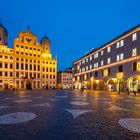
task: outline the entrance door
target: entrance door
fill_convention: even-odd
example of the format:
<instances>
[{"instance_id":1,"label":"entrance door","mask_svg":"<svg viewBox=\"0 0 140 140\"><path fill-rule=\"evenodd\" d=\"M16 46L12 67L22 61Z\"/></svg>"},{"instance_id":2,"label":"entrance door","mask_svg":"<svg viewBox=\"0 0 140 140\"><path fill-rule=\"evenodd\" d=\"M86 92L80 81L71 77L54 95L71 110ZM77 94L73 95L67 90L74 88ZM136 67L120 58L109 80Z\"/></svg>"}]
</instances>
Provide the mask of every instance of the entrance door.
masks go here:
<instances>
[{"instance_id":1,"label":"entrance door","mask_svg":"<svg viewBox=\"0 0 140 140\"><path fill-rule=\"evenodd\" d=\"M27 81L26 84L26 89L28 90L32 90L32 88L31 81Z\"/></svg>"}]
</instances>

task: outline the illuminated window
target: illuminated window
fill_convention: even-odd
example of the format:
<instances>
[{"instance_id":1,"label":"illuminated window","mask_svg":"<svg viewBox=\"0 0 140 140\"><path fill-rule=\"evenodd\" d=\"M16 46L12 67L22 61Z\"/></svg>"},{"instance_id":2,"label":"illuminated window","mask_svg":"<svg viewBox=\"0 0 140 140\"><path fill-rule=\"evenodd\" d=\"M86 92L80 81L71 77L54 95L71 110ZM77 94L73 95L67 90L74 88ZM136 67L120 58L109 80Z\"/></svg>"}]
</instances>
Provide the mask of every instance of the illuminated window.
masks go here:
<instances>
[{"instance_id":1,"label":"illuminated window","mask_svg":"<svg viewBox=\"0 0 140 140\"><path fill-rule=\"evenodd\" d=\"M90 61L92 61L92 56L90 56Z\"/></svg>"},{"instance_id":2,"label":"illuminated window","mask_svg":"<svg viewBox=\"0 0 140 140\"><path fill-rule=\"evenodd\" d=\"M86 62L88 62L88 58L87 57Z\"/></svg>"},{"instance_id":3,"label":"illuminated window","mask_svg":"<svg viewBox=\"0 0 140 140\"><path fill-rule=\"evenodd\" d=\"M96 63L94 63L94 68L97 68L98 66L98 62Z\"/></svg>"},{"instance_id":4,"label":"illuminated window","mask_svg":"<svg viewBox=\"0 0 140 140\"><path fill-rule=\"evenodd\" d=\"M135 34L132 34L132 41L138 40L137 39L137 33L133 33Z\"/></svg>"},{"instance_id":5,"label":"illuminated window","mask_svg":"<svg viewBox=\"0 0 140 140\"><path fill-rule=\"evenodd\" d=\"M108 58L107 60L107 64L110 64L111 62L111 58Z\"/></svg>"},{"instance_id":6,"label":"illuminated window","mask_svg":"<svg viewBox=\"0 0 140 140\"><path fill-rule=\"evenodd\" d=\"M116 47L117 49L124 46L124 40L120 40L122 41L117 42Z\"/></svg>"},{"instance_id":7,"label":"illuminated window","mask_svg":"<svg viewBox=\"0 0 140 140\"><path fill-rule=\"evenodd\" d=\"M104 65L104 61L102 59L101 64L102 67Z\"/></svg>"},{"instance_id":8,"label":"illuminated window","mask_svg":"<svg viewBox=\"0 0 140 140\"><path fill-rule=\"evenodd\" d=\"M138 49L134 48L132 50L132 56L136 56L137 54L137 50Z\"/></svg>"},{"instance_id":9,"label":"illuminated window","mask_svg":"<svg viewBox=\"0 0 140 140\"><path fill-rule=\"evenodd\" d=\"M86 70L88 70L88 66L86 66Z\"/></svg>"},{"instance_id":10,"label":"illuminated window","mask_svg":"<svg viewBox=\"0 0 140 140\"><path fill-rule=\"evenodd\" d=\"M95 55L94 53L94 57L95 59L98 58L98 51Z\"/></svg>"},{"instance_id":11,"label":"illuminated window","mask_svg":"<svg viewBox=\"0 0 140 140\"><path fill-rule=\"evenodd\" d=\"M124 59L124 54L122 53L116 56L118 57L116 58L118 62L119 61Z\"/></svg>"},{"instance_id":12,"label":"illuminated window","mask_svg":"<svg viewBox=\"0 0 140 140\"><path fill-rule=\"evenodd\" d=\"M107 49L108 54L111 50L111 48L109 46Z\"/></svg>"},{"instance_id":13,"label":"illuminated window","mask_svg":"<svg viewBox=\"0 0 140 140\"><path fill-rule=\"evenodd\" d=\"M92 69L92 65L90 65L90 69Z\"/></svg>"},{"instance_id":14,"label":"illuminated window","mask_svg":"<svg viewBox=\"0 0 140 140\"><path fill-rule=\"evenodd\" d=\"M82 60L82 64L86 63L85 62L85 60Z\"/></svg>"},{"instance_id":15,"label":"illuminated window","mask_svg":"<svg viewBox=\"0 0 140 140\"><path fill-rule=\"evenodd\" d=\"M104 53L103 49L101 52L101 55L105 54Z\"/></svg>"}]
</instances>

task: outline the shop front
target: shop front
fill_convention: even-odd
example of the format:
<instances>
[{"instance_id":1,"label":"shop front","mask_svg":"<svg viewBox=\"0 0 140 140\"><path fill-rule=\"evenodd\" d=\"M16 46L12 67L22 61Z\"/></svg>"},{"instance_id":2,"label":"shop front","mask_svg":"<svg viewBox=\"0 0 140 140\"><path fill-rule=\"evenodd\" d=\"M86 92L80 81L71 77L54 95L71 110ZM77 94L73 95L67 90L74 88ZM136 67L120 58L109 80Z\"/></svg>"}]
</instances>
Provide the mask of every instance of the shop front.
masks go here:
<instances>
[{"instance_id":1,"label":"shop front","mask_svg":"<svg viewBox=\"0 0 140 140\"><path fill-rule=\"evenodd\" d=\"M128 78L127 83L127 85L129 92L134 92L135 90L135 92L139 91L140 77L139 75L138 75Z\"/></svg>"}]
</instances>

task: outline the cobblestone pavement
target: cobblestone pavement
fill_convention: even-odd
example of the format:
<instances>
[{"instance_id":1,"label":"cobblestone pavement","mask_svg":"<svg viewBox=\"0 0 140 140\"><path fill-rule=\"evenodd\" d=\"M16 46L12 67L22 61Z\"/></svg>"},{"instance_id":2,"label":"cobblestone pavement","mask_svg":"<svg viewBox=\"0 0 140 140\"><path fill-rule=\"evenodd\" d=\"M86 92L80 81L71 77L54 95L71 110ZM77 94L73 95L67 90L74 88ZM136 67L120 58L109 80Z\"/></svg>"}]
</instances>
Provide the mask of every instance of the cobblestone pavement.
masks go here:
<instances>
[{"instance_id":1,"label":"cobblestone pavement","mask_svg":"<svg viewBox=\"0 0 140 140\"><path fill-rule=\"evenodd\" d=\"M94 92L88 91L80 92L76 91L60 90L39 90L37 91L23 91L9 92L0 92L0 140L140 140L140 95L136 96L132 95L121 94L119 95L115 93Z\"/></svg>"}]
</instances>

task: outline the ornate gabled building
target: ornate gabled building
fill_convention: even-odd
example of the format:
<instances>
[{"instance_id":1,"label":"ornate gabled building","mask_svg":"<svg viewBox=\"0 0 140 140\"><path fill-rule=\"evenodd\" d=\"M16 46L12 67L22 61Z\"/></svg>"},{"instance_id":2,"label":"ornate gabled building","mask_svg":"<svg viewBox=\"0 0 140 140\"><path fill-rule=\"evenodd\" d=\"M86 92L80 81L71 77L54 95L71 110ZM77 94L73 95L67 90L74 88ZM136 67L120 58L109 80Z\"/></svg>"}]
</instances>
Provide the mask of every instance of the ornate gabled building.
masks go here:
<instances>
[{"instance_id":1,"label":"ornate gabled building","mask_svg":"<svg viewBox=\"0 0 140 140\"><path fill-rule=\"evenodd\" d=\"M46 36L46 35L41 39L41 43L38 42L38 37L32 33L29 29L29 28L24 32L19 32L19 36L14 40L14 44L13 48L9 48L7 45L7 36L8 34L6 29L0 22L0 89L8 88L23 89L36 89L47 88L47 89L56 87L57 71L57 60L52 58L52 54L50 50L50 41Z\"/></svg>"}]
</instances>

